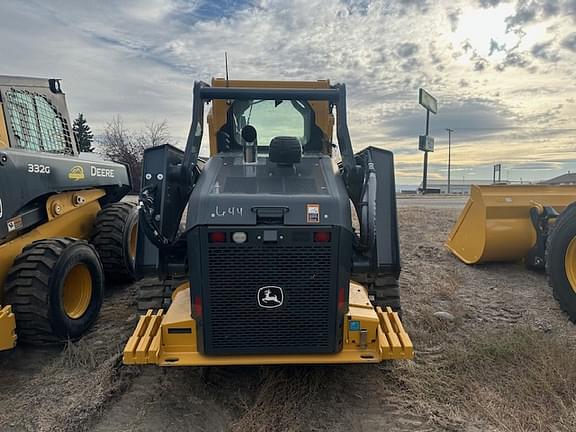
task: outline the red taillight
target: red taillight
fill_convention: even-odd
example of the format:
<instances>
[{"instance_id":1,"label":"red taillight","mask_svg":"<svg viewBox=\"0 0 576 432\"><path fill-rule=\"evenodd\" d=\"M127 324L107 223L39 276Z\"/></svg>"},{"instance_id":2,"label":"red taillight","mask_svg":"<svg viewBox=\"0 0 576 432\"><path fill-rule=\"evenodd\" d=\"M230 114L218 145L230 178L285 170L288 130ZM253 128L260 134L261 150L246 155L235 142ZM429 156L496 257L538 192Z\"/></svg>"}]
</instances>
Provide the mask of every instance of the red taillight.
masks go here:
<instances>
[{"instance_id":1,"label":"red taillight","mask_svg":"<svg viewBox=\"0 0 576 432\"><path fill-rule=\"evenodd\" d=\"M345 294L345 290L342 286L338 291L338 310L342 310L344 309L346 304Z\"/></svg>"},{"instance_id":2,"label":"red taillight","mask_svg":"<svg viewBox=\"0 0 576 432\"><path fill-rule=\"evenodd\" d=\"M195 317L197 318L201 318L202 316L202 304L201 297L196 295L193 299L193 312Z\"/></svg>"},{"instance_id":3,"label":"red taillight","mask_svg":"<svg viewBox=\"0 0 576 432\"><path fill-rule=\"evenodd\" d=\"M209 235L209 241L212 243L222 243L226 241L226 233L224 232L210 232Z\"/></svg>"},{"instance_id":4,"label":"red taillight","mask_svg":"<svg viewBox=\"0 0 576 432\"><path fill-rule=\"evenodd\" d=\"M314 233L314 241L317 242L330 242L331 238L331 233L328 231L320 231Z\"/></svg>"}]
</instances>

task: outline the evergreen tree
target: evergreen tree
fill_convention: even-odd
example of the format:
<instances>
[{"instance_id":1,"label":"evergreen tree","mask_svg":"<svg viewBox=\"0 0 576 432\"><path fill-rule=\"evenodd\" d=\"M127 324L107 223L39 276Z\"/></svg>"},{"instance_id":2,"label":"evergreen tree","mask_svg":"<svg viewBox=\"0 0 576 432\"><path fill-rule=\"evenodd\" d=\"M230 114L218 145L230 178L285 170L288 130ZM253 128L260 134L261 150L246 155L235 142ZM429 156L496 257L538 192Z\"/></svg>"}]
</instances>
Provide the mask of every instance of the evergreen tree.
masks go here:
<instances>
[{"instance_id":1,"label":"evergreen tree","mask_svg":"<svg viewBox=\"0 0 576 432\"><path fill-rule=\"evenodd\" d=\"M94 152L94 147L92 145L94 137L92 132L82 112L78 116L74 121L73 126L73 130L75 134L78 144L80 152Z\"/></svg>"}]
</instances>

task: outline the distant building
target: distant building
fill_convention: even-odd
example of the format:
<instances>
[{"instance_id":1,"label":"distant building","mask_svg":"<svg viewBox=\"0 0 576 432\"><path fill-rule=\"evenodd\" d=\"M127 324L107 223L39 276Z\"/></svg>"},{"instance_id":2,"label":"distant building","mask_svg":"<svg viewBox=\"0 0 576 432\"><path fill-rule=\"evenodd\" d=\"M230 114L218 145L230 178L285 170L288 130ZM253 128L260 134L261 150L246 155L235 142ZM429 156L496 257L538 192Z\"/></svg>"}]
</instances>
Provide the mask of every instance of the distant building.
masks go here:
<instances>
[{"instance_id":1,"label":"distant building","mask_svg":"<svg viewBox=\"0 0 576 432\"><path fill-rule=\"evenodd\" d=\"M463 180L465 181L451 182L450 187L450 193L460 195L469 195L471 185L489 185L493 184L492 181L482 180ZM431 192L444 194L448 193L448 186L446 180L428 180L427 185L427 189ZM421 182L418 189L421 190L422 188L422 184Z\"/></svg>"},{"instance_id":2,"label":"distant building","mask_svg":"<svg viewBox=\"0 0 576 432\"><path fill-rule=\"evenodd\" d=\"M555 177L551 179L540 182L543 184L556 185L576 185L576 173L572 173L568 172L568 173Z\"/></svg>"}]
</instances>

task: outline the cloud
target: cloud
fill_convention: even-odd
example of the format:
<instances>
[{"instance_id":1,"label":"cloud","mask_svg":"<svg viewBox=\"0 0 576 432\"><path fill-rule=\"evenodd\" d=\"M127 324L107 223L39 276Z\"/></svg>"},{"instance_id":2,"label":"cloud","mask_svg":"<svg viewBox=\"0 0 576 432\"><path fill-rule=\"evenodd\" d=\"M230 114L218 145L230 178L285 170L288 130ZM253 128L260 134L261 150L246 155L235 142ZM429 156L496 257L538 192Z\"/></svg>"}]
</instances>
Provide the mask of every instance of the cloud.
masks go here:
<instances>
[{"instance_id":1,"label":"cloud","mask_svg":"<svg viewBox=\"0 0 576 432\"><path fill-rule=\"evenodd\" d=\"M506 20L509 29L520 28L524 25L542 21L554 17L560 16L563 12L569 15L576 15L576 0L518 0L515 13Z\"/></svg>"},{"instance_id":2,"label":"cloud","mask_svg":"<svg viewBox=\"0 0 576 432\"><path fill-rule=\"evenodd\" d=\"M503 105L484 98L463 98L451 100L440 104L439 113L431 118L432 131L438 133L446 128L472 129L479 130L495 128L505 128L513 126L514 114ZM423 130L425 117L424 110L411 108L394 113L380 120L383 125L388 124L391 132L394 136L403 138L414 137ZM470 87L465 83L459 82L460 87Z\"/></svg>"},{"instance_id":3,"label":"cloud","mask_svg":"<svg viewBox=\"0 0 576 432\"><path fill-rule=\"evenodd\" d=\"M514 52L510 52L512 53L507 54L503 62L502 62L496 66L496 69L501 72L505 70L505 69L509 67L522 68L522 69L530 67L530 62L526 59L524 55Z\"/></svg>"},{"instance_id":4,"label":"cloud","mask_svg":"<svg viewBox=\"0 0 576 432\"><path fill-rule=\"evenodd\" d=\"M537 2L533 1L519 0L517 6L515 14L507 18L506 21L509 29L529 23L535 20L537 16L540 6Z\"/></svg>"},{"instance_id":5,"label":"cloud","mask_svg":"<svg viewBox=\"0 0 576 432\"><path fill-rule=\"evenodd\" d=\"M401 16L409 13L412 11L423 14L427 13L429 11L430 5L428 0L399 0L398 2L401 6Z\"/></svg>"},{"instance_id":6,"label":"cloud","mask_svg":"<svg viewBox=\"0 0 576 432\"><path fill-rule=\"evenodd\" d=\"M505 44L498 44L497 40L491 39L490 42L489 56L492 56L495 52L499 52L507 50Z\"/></svg>"},{"instance_id":7,"label":"cloud","mask_svg":"<svg viewBox=\"0 0 576 432\"><path fill-rule=\"evenodd\" d=\"M536 58L555 63L559 61L560 57L557 51L551 49L553 42L549 40L548 42L538 43L534 45L531 50L531 54Z\"/></svg>"},{"instance_id":8,"label":"cloud","mask_svg":"<svg viewBox=\"0 0 576 432\"><path fill-rule=\"evenodd\" d=\"M564 4L564 9L566 14L572 16L575 21L576 19L576 0L566 0Z\"/></svg>"},{"instance_id":9,"label":"cloud","mask_svg":"<svg viewBox=\"0 0 576 432\"><path fill-rule=\"evenodd\" d=\"M59 2L3 0L0 10L3 21L0 38L11 41L3 46L3 73L62 77L72 113L83 111L96 134L118 112L129 127L138 127L145 121L168 119L173 135L183 143L189 126L192 82L224 75L224 51L228 52L231 79L328 79L347 83L350 128L355 148L378 144L396 150L398 172L409 173L421 164L421 154L415 150L415 139L423 128L423 111L417 104L418 88L423 87L439 98L440 111L431 124L441 143L442 127L469 128L460 132L460 146L470 146L470 155L460 161L462 170L489 163L478 146L510 161L534 142L531 134L517 133L514 127L547 118L546 128L559 128L556 135L540 135L538 158L546 158L573 139L573 133L563 131L576 115L574 104L566 103L566 99L576 98L576 91L565 84L576 79L573 65L576 40L572 21L566 19L576 2L570 1L454 1L280 0L104 0L89 3L65 0ZM506 27L502 13L510 8L511 33L498 36L492 21L476 22L476 15L499 16L502 33ZM553 28L554 39L533 30L545 18L546 28ZM510 144L499 150L503 139L511 139Z\"/></svg>"},{"instance_id":10,"label":"cloud","mask_svg":"<svg viewBox=\"0 0 576 432\"><path fill-rule=\"evenodd\" d=\"M478 3L482 8L486 8L495 7L499 5L499 4L508 1L506 0L479 0Z\"/></svg>"},{"instance_id":11,"label":"cloud","mask_svg":"<svg viewBox=\"0 0 576 432\"><path fill-rule=\"evenodd\" d=\"M397 49L396 51L399 56L403 58L412 57L419 52L419 46L414 43L402 43Z\"/></svg>"},{"instance_id":12,"label":"cloud","mask_svg":"<svg viewBox=\"0 0 576 432\"><path fill-rule=\"evenodd\" d=\"M569 34L568 36L563 39L561 45L565 48L575 53L576 53L576 32Z\"/></svg>"},{"instance_id":13,"label":"cloud","mask_svg":"<svg viewBox=\"0 0 576 432\"><path fill-rule=\"evenodd\" d=\"M544 15L547 17L554 16L558 15L561 11L560 2L559 0L545 0L542 6Z\"/></svg>"},{"instance_id":14,"label":"cloud","mask_svg":"<svg viewBox=\"0 0 576 432\"><path fill-rule=\"evenodd\" d=\"M481 72L485 70L488 64L488 62L484 59L479 59L477 60L476 60L473 67L474 71Z\"/></svg>"},{"instance_id":15,"label":"cloud","mask_svg":"<svg viewBox=\"0 0 576 432\"><path fill-rule=\"evenodd\" d=\"M462 10L458 8L454 9L455 8L449 8L447 11L447 16L449 20L450 24L451 31L454 32L457 30L459 21L459 17L462 12Z\"/></svg>"}]
</instances>

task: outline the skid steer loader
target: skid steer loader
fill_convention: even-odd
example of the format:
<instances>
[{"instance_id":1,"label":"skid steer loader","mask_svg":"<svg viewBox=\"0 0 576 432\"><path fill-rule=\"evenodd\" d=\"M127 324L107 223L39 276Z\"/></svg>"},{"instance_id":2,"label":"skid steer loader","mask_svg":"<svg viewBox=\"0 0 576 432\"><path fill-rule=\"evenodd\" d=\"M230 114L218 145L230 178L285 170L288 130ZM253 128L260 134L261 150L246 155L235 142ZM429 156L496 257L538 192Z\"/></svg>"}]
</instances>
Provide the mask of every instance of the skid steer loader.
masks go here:
<instances>
[{"instance_id":1,"label":"skid steer loader","mask_svg":"<svg viewBox=\"0 0 576 432\"><path fill-rule=\"evenodd\" d=\"M168 144L145 151L136 268L139 277L158 275L164 280L187 278L176 290L166 283L145 298L169 309L149 310L141 317L123 352L124 363L176 366L355 363L374 363L389 359L407 359L413 356L413 346L399 319L400 301L397 279L400 271L393 160L392 152L370 147L354 155L347 126L345 85L332 85L327 81L233 81L214 79L211 86L199 81L194 84L192 123L184 152ZM199 158L206 102L212 105L207 117L211 158L205 162ZM335 122L341 163L334 163L332 130ZM353 229L351 203L359 219L359 232ZM186 226L181 231L178 226L186 207ZM169 301L162 296L172 291Z\"/></svg>"},{"instance_id":2,"label":"skid steer loader","mask_svg":"<svg viewBox=\"0 0 576 432\"><path fill-rule=\"evenodd\" d=\"M71 126L64 94L58 80L20 77L0 76L0 351L14 348L17 338L25 343L50 344L80 338L95 321L103 300L104 280L128 280L133 279L137 229L137 213L133 204L118 201L132 188L127 166L102 160L90 154L80 154Z\"/></svg>"},{"instance_id":3,"label":"skid steer loader","mask_svg":"<svg viewBox=\"0 0 576 432\"><path fill-rule=\"evenodd\" d=\"M530 269L542 270L546 268L555 296L573 321L576 321L576 240L572 241L576 235L576 203L576 186L568 185L498 185L482 186L472 185L469 199L461 213L446 242L446 247L457 257L466 264L477 264L487 262L510 262L523 260Z\"/></svg>"}]
</instances>

